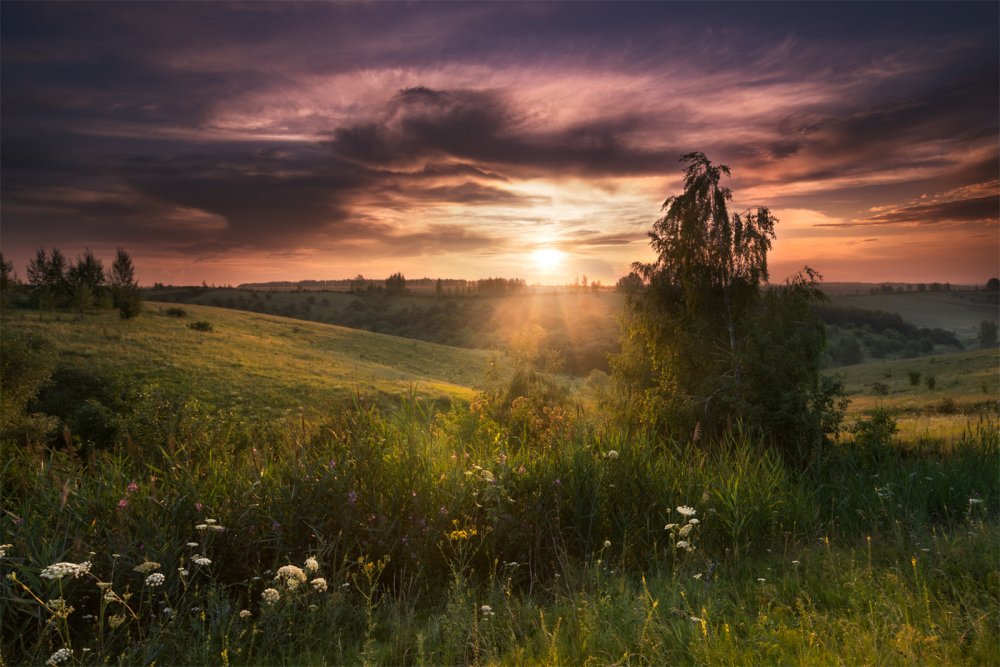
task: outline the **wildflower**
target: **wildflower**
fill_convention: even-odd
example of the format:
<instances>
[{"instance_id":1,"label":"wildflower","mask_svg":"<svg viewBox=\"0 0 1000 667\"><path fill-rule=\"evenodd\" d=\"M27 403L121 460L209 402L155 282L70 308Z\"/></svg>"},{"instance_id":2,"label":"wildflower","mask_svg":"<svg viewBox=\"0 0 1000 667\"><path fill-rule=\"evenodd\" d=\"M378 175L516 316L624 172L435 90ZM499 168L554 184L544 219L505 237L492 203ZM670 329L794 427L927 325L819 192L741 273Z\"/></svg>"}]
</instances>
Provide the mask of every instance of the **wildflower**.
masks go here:
<instances>
[{"instance_id":1,"label":"wildflower","mask_svg":"<svg viewBox=\"0 0 1000 667\"><path fill-rule=\"evenodd\" d=\"M757 578L757 581L762 584L766 582L766 579L764 578Z\"/></svg>"},{"instance_id":2,"label":"wildflower","mask_svg":"<svg viewBox=\"0 0 1000 667\"><path fill-rule=\"evenodd\" d=\"M606 455L608 459L609 459L613 460L618 458L619 456L619 452L615 450L609 450Z\"/></svg>"},{"instance_id":3,"label":"wildflower","mask_svg":"<svg viewBox=\"0 0 1000 667\"><path fill-rule=\"evenodd\" d=\"M78 564L67 562L61 562L50 565L43 569L39 576L52 580L59 580L66 576L71 576L78 578L83 575L89 573L91 566L91 561L87 561Z\"/></svg>"},{"instance_id":4,"label":"wildflower","mask_svg":"<svg viewBox=\"0 0 1000 667\"><path fill-rule=\"evenodd\" d=\"M209 524L208 529L214 532L222 532L226 529L223 526L219 525L210 525Z\"/></svg>"},{"instance_id":5,"label":"wildflower","mask_svg":"<svg viewBox=\"0 0 1000 667\"><path fill-rule=\"evenodd\" d=\"M125 508L128 506L128 502L126 498L122 497L119 501L117 505L118 508L121 509Z\"/></svg>"},{"instance_id":6,"label":"wildflower","mask_svg":"<svg viewBox=\"0 0 1000 667\"><path fill-rule=\"evenodd\" d=\"M203 504L199 502L195 502L194 505L196 511L201 512L203 508Z\"/></svg>"},{"instance_id":7,"label":"wildflower","mask_svg":"<svg viewBox=\"0 0 1000 667\"><path fill-rule=\"evenodd\" d=\"M172 608L168 607L164 607L162 610L162 614L168 616L173 614L173 612Z\"/></svg>"},{"instance_id":8,"label":"wildflower","mask_svg":"<svg viewBox=\"0 0 1000 667\"><path fill-rule=\"evenodd\" d=\"M205 524L212 525L217 524L217 519L207 518L204 521Z\"/></svg>"},{"instance_id":9,"label":"wildflower","mask_svg":"<svg viewBox=\"0 0 1000 667\"><path fill-rule=\"evenodd\" d=\"M313 578L310 583L313 588L313 590L320 593L325 593L328 589L327 581L323 578Z\"/></svg>"},{"instance_id":10,"label":"wildflower","mask_svg":"<svg viewBox=\"0 0 1000 667\"><path fill-rule=\"evenodd\" d=\"M151 587L158 587L162 585L165 580L165 576L161 573L152 573L147 577L145 581L145 585Z\"/></svg>"},{"instance_id":11,"label":"wildflower","mask_svg":"<svg viewBox=\"0 0 1000 667\"><path fill-rule=\"evenodd\" d=\"M792 564L796 566L800 565L800 561L798 560L791 560Z\"/></svg>"},{"instance_id":12,"label":"wildflower","mask_svg":"<svg viewBox=\"0 0 1000 667\"><path fill-rule=\"evenodd\" d=\"M182 567L178 567L178 571L181 577L185 577L189 576L189 571Z\"/></svg>"},{"instance_id":13,"label":"wildflower","mask_svg":"<svg viewBox=\"0 0 1000 667\"><path fill-rule=\"evenodd\" d=\"M187 546L192 548L200 546L198 542L189 542L188 541Z\"/></svg>"},{"instance_id":14,"label":"wildflower","mask_svg":"<svg viewBox=\"0 0 1000 667\"><path fill-rule=\"evenodd\" d=\"M358 496L357 496L356 492L352 490L347 494L347 498L349 505L353 506L356 504Z\"/></svg>"},{"instance_id":15,"label":"wildflower","mask_svg":"<svg viewBox=\"0 0 1000 667\"><path fill-rule=\"evenodd\" d=\"M494 611L493 611L491 606L485 604L481 606L480 610L483 616L483 619L486 620L495 615Z\"/></svg>"},{"instance_id":16,"label":"wildflower","mask_svg":"<svg viewBox=\"0 0 1000 667\"><path fill-rule=\"evenodd\" d=\"M239 612L239 616L241 619L245 619L251 617L252 613L248 610L244 609Z\"/></svg>"},{"instance_id":17,"label":"wildflower","mask_svg":"<svg viewBox=\"0 0 1000 667\"><path fill-rule=\"evenodd\" d=\"M150 561L145 561L145 562L135 567L134 571L141 574L146 574L158 569L162 566L158 563Z\"/></svg>"},{"instance_id":18,"label":"wildflower","mask_svg":"<svg viewBox=\"0 0 1000 667\"><path fill-rule=\"evenodd\" d=\"M983 503L983 499L979 498L969 498L969 504L972 505L979 505Z\"/></svg>"},{"instance_id":19,"label":"wildflower","mask_svg":"<svg viewBox=\"0 0 1000 667\"><path fill-rule=\"evenodd\" d=\"M694 575L693 574L693 578L697 580L701 580L703 575L702 573L698 573Z\"/></svg>"},{"instance_id":20,"label":"wildflower","mask_svg":"<svg viewBox=\"0 0 1000 667\"><path fill-rule=\"evenodd\" d=\"M689 542L683 540L676 542L676 548L681 549L681 548L690 550L690 546Z\"/></svg>"},{"instance_id":21,"label":"wildflower","mask_svg":"<svg viewBox=\"0 0 1000 667\"><path fill-rule=\"evenodd\" d=\"M281 581L289 590L293 590L301 584L306 582L307 577L304 571L296 566L292 565L286 565L279 568L275 577L275 581Z\"/></svg>"},{"instance_id":22,"label":"wildflower","mask_svg":"<svg viewBox=\"0 0 1000 667\"><path fill-rule=\"evenodd\" d=\"M605 540L603 544L604 548L610 548L611 546L611 541L609 540Z\"/></svg>"},{"instance_id":23,"label":"wildflower","mask_svg":"<svg viewBox=\"0 0 1000 667\"><path fill-rule=\"evenodd\" d=\"M313 612L317 611L318 609L318 605L314 604L310 604L308 607L308 611Z\"/></svg>"},{"instance_id":24,"label":"wildflower","mask_svg":"<svg viewBox=\"0 0 1000 667\"><path fill-rule=\"evenodd\" d=\"M554 480L554 485L558 487L559 486L561 486L561 480L557 478L557 479Z\"/></svg>"},{"instance_id":25,"label":"wildflower","mask_svg":"<svg viewBox=\"0 0 1000 667\"><path fill-rule=\"evenodd\" d=\"M696 514L696 510L688 506L678 506L676 509L679 513L686 517L691 517Z\"/></svg>"},{"instance_id":26,"label":"wildflower","mask_svg":"<svg viewBox=\"0 0 1000 667\"><path fill-rule=\"evenodd\" d=\"M447 507L443 506L441 506L439 511L439 515L442 516L446 516L448 515L448 511Z\"/></svg>"},{"instance_id":27,"label":"wildflower","mask_svg":"<svg viewBox=\"0 0 1000 667\"><path fill-rule=\"evenodd\" d=\"M690 616L690 621L696 623L701 623L702 619L696 616Z\"/></svg>"},{"instance_id":28,"label":"wildflower","mask_svg":"<svg viewBox=\"0 0 1000 667\"><path fill-rule=\"evenodd\" d=\"M673 523L669 523L664 526L665 531L666 530L673 530L677 528L679 524Z\"/></svg>"},{"instance_id":29,"label":"wildflower","mask_svg":"<svg viewBox=\"0 0 1000 667\"><path fill-rule=\"evenodd\" d=\"M61 648L51 655L49 659L46 661L45 665L57 665L70 659L73 654L72 649L66 648Z\"/></svg>"},{"instance_id":30,"label":"wildflower","mask_svg":"<svg viewBox=\"0 0 1000 667\"><path fill-rule=\"evenodd\" d=\"M135 493L138 489L139 488L136 482L132 481L127 487L127 492L131 494L131 493Z\"/></svg>"},{"instance_id":31,"label":"wildflower","mask_svg":"<svg viewBox=\"0 0 1000 667\"><path fill-rule=\"evenodd\" d=\"M312 573L319 571L319 564L316 558L310 557L305 560L304 567L307 572Z\"/></svg>"},{"instance_id":32,"label":"wildflower","mask_svg":"<svg viewBox=\"0 0 1000 667\"><path fill-rule=\"evenodd\" d=\"M277 589L271 588L266 588L262 593L262 598L265 603L269 605L273 605L280 600L280 594Z\"/></svg>"},{"instance_id":33,"label":"wildflower","mask_svg":"<svg viewBox=\"0 0 1000 667\"><path fill-rule=\"evenodd\" d=\"M688 520L688 524L693 525L697 525L701 522L696 518L692 518Z\"/></svg>"},{"instance_id":34,"label":"wildflower","mask_svg":"<svg viewBox=\"0 0 1000 667\"><path fill-rule=\"evenodd\" d=\"M115 629L124 623L126 619L125 614L119 615L113 615L108 618L108 624L111 629Z\"/></svg>"},{"instance_id":35,"label":"wildflower","mask_svg":"<svg viewBox=\"0 0 1000 667\"><path fill-rule=\"evenodd\" d=\"M685 537L689 535L693 528L693 525L689 523L685 525L680 529L678 533L680 537Z\"/></svg>"},{"instance_id":36,"label":"wildflower","mask_svg":"<svg viewBox=\"0 0 1000 667\"><path fill-rule=\"evenodd\" d=\"M199 531L204 531L208 529L208 525L204 523L200 523L202 524L197 524L194 528Z\"/></svg>"},{"instance_id":37,"label":"wildflower","mask_svg":"<svg viewBox=\"0 0 1000 667\"><path fill-rule=\"evenodd\" d=\"M7 549L13 546L12 544L3 544L1 545L0 546L0 558L1 558L5 557L7 553Z\"/></svg>"},{"instance_id":38,"label":"wildflower","mask_svg":"<svg viewBox=\"0 0 1000 667\"><path fill-rule=\"evenodd\" d=\"M212 562L210 559L204 556L196 554L191 559L196 565L203 566L209 566Z\"/></svg>"}]
</instances>

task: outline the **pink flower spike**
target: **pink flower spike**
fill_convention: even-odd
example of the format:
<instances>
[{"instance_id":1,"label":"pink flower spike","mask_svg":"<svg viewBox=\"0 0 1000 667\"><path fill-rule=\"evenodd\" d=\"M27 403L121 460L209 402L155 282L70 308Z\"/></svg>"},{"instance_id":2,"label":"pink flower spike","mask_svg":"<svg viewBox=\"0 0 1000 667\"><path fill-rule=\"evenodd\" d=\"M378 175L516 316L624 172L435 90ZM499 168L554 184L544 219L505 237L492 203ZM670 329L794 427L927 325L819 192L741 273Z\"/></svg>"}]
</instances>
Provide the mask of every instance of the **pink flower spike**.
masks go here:
<instances>
[{"instance_id":1,"label":"pink flower spike","mask_svg":"<svg viewBox=\"0 0 1000 667\"><path fill-rule=\"evenodd\" d=\"M137 489L139 488L136 482L132 481L128 486L127 489L128 493L134 493L139 490Z\"/></svg>"},{"instance_id":2,"label":"pink flower spike","mask_svg":"<svg viewBox=\"0 0 1000 667\"><path fill-rule=\"evenodd\" d=\"M203 508L203 507L202 503L198 502L195 502L194 506L196 510L196 511L201 512Z\"/></svg>"},{"instance_id":3,"label":"pink flower spike","mask_svg":"<svg viewBox=\"0 0 1000 667\"><path fill-rule=\"evenodd\" d=\"M124 508L128 506L128 502L126 498L121 498L118 503L118 508L120 509Z\"/></svg>"}]
</instances>

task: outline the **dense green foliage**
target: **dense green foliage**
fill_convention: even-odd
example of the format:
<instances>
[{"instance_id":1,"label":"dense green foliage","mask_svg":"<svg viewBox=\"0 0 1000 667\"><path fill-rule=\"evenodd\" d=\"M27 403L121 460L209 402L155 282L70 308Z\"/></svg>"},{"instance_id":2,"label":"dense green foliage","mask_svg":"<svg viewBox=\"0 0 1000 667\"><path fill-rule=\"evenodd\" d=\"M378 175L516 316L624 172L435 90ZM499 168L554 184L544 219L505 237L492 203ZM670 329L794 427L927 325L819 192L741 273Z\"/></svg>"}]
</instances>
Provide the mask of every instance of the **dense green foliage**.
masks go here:
<instances>
[{"instance_id":1,"label":"dense green foliage","mask_svg":"<svg viewBox=\"0 0 1000 667\"><path fill-rule=\"evenodd\" d=\"M701 153L683 156L687 164L683 193L665 200L663 217L655 223L649 237L657 258L653 263L635 265L647 286L630 296L623 325L622 350L612 364L620 394L619 409L626 422L654 428L681 438L704 434L714 439L737 422L775 444L801 464L815 455L825 435L836 430L839 412L837 383L822 378L819 371L825 345L825 329L811 306L823 300L814 272L808 269L782 286L761 290L768 276L767 257L776 221L765 207L729 216L730 190L719 184L728 167L712 165Z\"/></svg>"}]
</instances>

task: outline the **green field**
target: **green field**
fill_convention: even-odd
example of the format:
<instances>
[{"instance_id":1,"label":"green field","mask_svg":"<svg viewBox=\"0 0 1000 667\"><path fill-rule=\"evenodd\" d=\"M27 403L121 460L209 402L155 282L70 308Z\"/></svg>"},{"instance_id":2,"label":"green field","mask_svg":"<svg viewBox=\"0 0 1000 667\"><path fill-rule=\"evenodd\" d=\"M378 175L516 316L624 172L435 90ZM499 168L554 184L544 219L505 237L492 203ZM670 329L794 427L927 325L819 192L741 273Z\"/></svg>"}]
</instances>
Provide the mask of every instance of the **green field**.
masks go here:
<instances>
[{"instance_id":1,"label":"green field","mask_svg":"<svg viewBox=\"0 0 1000 667\"><path fill-rule=\"evenodd\" d=\"M158 410L155 395L142 391L108 407L113 430L69 433L54 423L48 436L4 432L0 460L0 664L42 664L59 649L73 647L72 664L385 665L534 664L997 664L1000 660L1000 530L1000 440L996 349L835 368L852 398L843 433L806 468L788 465L775 450L734 430L717 442L679 442L604 422L596 400L580 411L574 399L541 406L526 419L497 409L499 394L477 389L497 384L493 354L263 314L185 304L186 317L168 317L165 304L149 303L140 318L123 322L114 312L84 314L4 309L0 335L42 337L53 345L56 373L41 395L87 405L103 384L153 386L206 403L207 409ZM556 304L596 317L608 305L586 294L558 301L512 300L500 316L525 335L545 321L564 318ZM861 447L848 428L879 406L898 418L900 434ZM56 562L77 564L80 577L47 578ZM211 332L188 327L198 320L212 323Z\"/></svg>"},{"instance_id":2,"label":"green field","mask_svg":"<svg viewBox=\"0 0 1000 667\"><path fill-rule=\"evenodd\" d=\"M124 322L113 311L81 315L8 309L4 314L3 333L33 333L54 343L62 367L89 369L108 379L152 384L245 414L322 414L356 395L380 398L412 395L422 399L469 399L483 378L491 356L485 352L452 348L429 343L281 317L185 304L186 317L169 317L162 305L151 303L140 317ZM214 330L205 332L191 329L189 323L207 320Z\"/></svg>"}]
</instances>

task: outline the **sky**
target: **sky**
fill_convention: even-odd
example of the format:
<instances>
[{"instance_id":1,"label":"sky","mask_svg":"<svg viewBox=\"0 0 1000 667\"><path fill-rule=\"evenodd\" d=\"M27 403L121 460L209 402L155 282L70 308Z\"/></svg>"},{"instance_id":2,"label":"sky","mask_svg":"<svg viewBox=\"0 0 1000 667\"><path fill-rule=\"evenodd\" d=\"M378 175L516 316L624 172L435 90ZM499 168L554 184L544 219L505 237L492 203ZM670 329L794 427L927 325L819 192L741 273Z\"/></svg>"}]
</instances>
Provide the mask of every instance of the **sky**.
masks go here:
<instances>
[{"instance_id":1,"label":"sky","mask_svg":"<svg viewBox=\"0 0 1000 667\"><path fill-rule=\"evenodd\" d=\"M0 246L20 276L37 247L58 247L72 259L89 247L109 265L119 245L132 254L141 283L212 284L403 275L452 278L519 277L531 283L567 283L582 275L610 285L636 261L652 260L647 234L667 197L681 191L682 154L698 151L731 168L732 212L766 205L779 220L768 266L774 283L809 265L829 281L982 283L1000 271L1000 2L780 3L287 3L23 3L4 0L0 7Z\"/></svg>"}]
</instances>

